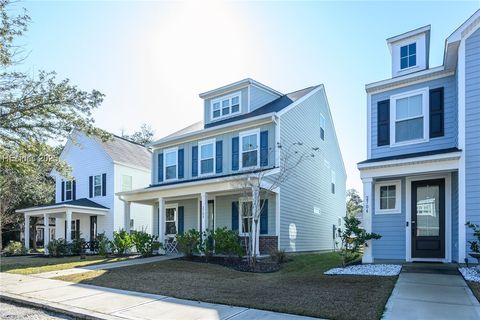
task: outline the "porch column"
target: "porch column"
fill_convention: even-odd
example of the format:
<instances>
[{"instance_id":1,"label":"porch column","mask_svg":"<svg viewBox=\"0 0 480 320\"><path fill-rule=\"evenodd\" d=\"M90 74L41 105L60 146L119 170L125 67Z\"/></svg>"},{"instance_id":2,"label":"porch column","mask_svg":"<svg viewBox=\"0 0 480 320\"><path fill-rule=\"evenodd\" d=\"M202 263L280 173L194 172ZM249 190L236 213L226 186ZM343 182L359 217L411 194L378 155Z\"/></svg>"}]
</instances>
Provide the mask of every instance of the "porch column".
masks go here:
<instances>
[{"instance_id":1,"label":"porch column","mask_svg":"<svg viewBox=\"0 0 480 320\"><path fill-rule=\"evenodd\" d=\"M201 195L201 228L202 238L203 236L203 232L206 231L206 230L208 226L208 195L206 192L202 192Z\"/></svg>"},{"instance_id":2,"label":"porch column","mask_svg":"<svg viewBox=\"0 0 480 320\"><path fill-rule=\"evenodd\" d=\"M44 255L48 255L49 234L49 215L48 213L44 213L43 217L44 219Z\"/></svg>"},{"instance_id":3,"label":"porch column","mask_svg":"<svg viewBox=\"0 0 480 320\"><path fill-rule=\"evenodd\" d=\"M152 211L151 222L151 235L155 235L155 231L154 228L156 217L157 211L154 209L156 209L155 205L152 205L151 207Z\"/></svg>"},{"instance_id":4,"label":"porch column","mask_svg":"<svg viewBox=\"0 0 480 320\"><path fill-rule=\"evenodd\" d=\"M25 213L24 220L25 220L24 225L24 239L25 243L24 244L27 251L30 249L30 216L26 214Z\"/></svg>"},{"instance_id":5,"label":"porch column","mask_svg":"<svg viewBox=\"0 0 480 320\"><path fill-rule=\"evenodd\" d=\"M259 191L260 191L258 186L252 186L252 238L253 252L255 256L259 256L259 229L260 209L260 200Z\"/></svg>"},{"instance_id":6,"label":"porch column","mask_svg":"<svg viewBox=\"0 0 480 320\"><path fill-rule=\"evenodd\" d=\"M123 201L124 203L124 228L127 233L130 233L130 216L131 202L129 201Z\"/></svg>"},{"instance_id":7,"label":"porch column","mask_svg":"<svg viewBox=\"0 0 480 320\"><path fill-rule=\"evenodd\" d=\"M159 237L159 241L163 244L164 244L165 236L165 199L163 198L159 198L158 200L159 204L158 217L158 223L159 223L158 227Z\"/></svg>"},{"instance_id":8,"label":"porch column","mask_svg":"<svg viewBox=\"0 0 480 320\"><path fill-rule=\"evenodd\" d=\"M65 238L67 242L67 243L71 242L71 233L72 229L71 227L72 217L72 213L71 209L67 209L66 214L66 233Z\"/></svg>"},{"instance_id":9,"label":"porch column","mask_svg":"<svg viewBox=\"0 0 480 320\"><path fill-rule=\"evenodd\" d=\"M362 178L363 186L363 226L367 233L372 232L372 214L371 210L372 205L371 200L372 202L372 192L373 178ZM364 252L362 260L363 263L373 263L372 246L372 240L370 240L366 243L369 245L364 248Z\"/></svg>"}]
</instances>

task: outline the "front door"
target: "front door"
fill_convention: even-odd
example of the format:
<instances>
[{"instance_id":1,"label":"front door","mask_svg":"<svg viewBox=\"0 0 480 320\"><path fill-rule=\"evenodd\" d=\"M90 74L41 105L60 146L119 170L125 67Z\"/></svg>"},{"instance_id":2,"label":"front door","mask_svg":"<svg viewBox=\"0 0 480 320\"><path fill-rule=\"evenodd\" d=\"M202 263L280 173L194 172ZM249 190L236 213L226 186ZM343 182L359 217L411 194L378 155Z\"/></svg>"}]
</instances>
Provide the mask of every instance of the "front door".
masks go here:
<instances>
[{"instance_id":1,"label":"front door","mask_svg":"<svg viewBox=\"0 0 480 320\"><path fill-rule=\"evenodd\" d=\"M445 258L445 179L438 179L436 180L429 180L412 182L412 206L411 210L412 214L411 220L412 240L412 258Z\"/></svg>"}]
</instances>

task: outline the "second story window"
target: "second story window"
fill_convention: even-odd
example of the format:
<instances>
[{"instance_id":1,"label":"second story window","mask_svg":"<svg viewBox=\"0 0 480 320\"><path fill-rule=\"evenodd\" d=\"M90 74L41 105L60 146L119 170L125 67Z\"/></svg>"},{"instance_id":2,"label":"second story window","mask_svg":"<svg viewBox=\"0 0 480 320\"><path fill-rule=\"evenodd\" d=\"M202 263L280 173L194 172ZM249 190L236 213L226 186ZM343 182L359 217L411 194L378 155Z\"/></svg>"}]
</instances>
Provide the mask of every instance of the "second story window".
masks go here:
<instances>
[{"instance_id":1,"label":"second story window","mask_svg":"<svg viewBox=\"0 0 480 320\"><path fill-rule=\"evenodd\" d=\"M416 66L416 43L413 43L400 47L400 68L403 69Z\"/></svg>"},{"instance_id":2,"label":"second story window","mask_svg":"<svg viewBox=\"0 0 480 320\"><path fill-rule=\"evenodd\" d=\"M428 122L425 120L428 119L428 88L426 88L391 97L391 104L392 108L391 115L391 133L392 145L419 142L423 141L427 137L428 127Z\"/></svg>"},{"instance_id":3,"label":"second story window","mask_svg":"<svg viewBox=\"0 0 480 320\"><path fill-rule=\"evenodd\" d=\"M73 199L72 182L73 181L66 181L65 184L65 200L68 201Z\"/></svg>"},{"instance_id":4,"label":"second story window","mask_svg":"<svg viewBox=\"0 0 480 320\"><path fill-rule=\"evenodd\" d=\"M325 118L322 113L320 117L320 136L322 140L325 140L325 134L326 122Z\"/></svg>"},{"instance_id":5,"label":"second story window","mask_svg":"<svg viewBox=\"0 0 480 320\"><path fill-rule=\"evenodd\" d=\"M229 115L233 115L240 112L241 95L240 91L236 93L217 99L211 101L211 116L212 120L214 120L229 116Z\"/></svg>"},{"instance_id":6,"label":"second story window","mask_svg":"<svg viewBox=\"0 0 480 320\"><path fill-rule=\"evenodd\" d=\"M254 167L258 166L259 150L259 133L258 129L253 131L244 132L240 133L240 159L241 167L244 168Z\"/></svg>"},{"instance_id":7,"label":"second story window","mask_svg":"<svg viewBox=\"0 0 480 320\"><path fill-rule=\"evenodd\" d=\"M215 161L215 139L205 141L199 142L199 160L200 158L199 165L199 171L201 175L214 173Z\"/></svg>"},{"instance_id":8,"label":"second story window","mask_svg":"<svg viewBox=\"0 0 480 320\"><path fill-rule=\"evenodd\" d=\"M177 174L178 160L177 153L178 155L178 151L175 147L175 149L166 150L164 154L165 160L165 180L168 180L177 179Z\"/></svg>"},{"instance_id":9,"label":"second story window","mask_svg":"<svg viewBox=\"0 0 480 320\"><path fill-rule=\"evenodd\" d=\"M332 170L331 173L331 193L334 194L335 194L336 180L336 176L335 171Z\"/></svg>"},{"instance_id":10,"label":"second story window","mask_svg":"<svg viewBox=\"0 0 480 320\"><path fill-rule=\"evenodd\" d=\"M95 175L93 181L94 179L94 196L102 196L102 175Z\"/></svg>"}]
</instances>

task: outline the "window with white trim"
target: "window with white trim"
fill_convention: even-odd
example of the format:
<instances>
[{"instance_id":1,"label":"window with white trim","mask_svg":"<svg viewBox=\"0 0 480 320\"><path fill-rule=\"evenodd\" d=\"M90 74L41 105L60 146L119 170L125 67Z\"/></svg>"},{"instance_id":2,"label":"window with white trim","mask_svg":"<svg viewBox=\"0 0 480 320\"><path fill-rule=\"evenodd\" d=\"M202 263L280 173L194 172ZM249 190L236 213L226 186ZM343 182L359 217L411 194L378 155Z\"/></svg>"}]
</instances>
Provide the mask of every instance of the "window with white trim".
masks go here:
<instances>
[{"instance_id":1,"label":"window with white trim","mask_svg":"<svg viewBox=\"0 0 480 320\"><path fill-rule=\"evenodd\" d=\"M331 193L334 194L335 194L336 180L336 176L335 171L332 170L331 173Z\"/></svg>"},{"instance_id":2,"label":"window with white trim","mask_svg":"<svg viewBox=\"0 0 480 320\"><path fill-rule=\"evenodd\" d=\"M198 169L201 175L214 173L215 163L215 139L208 140L199 142L198 147L199 168Z\"/></svg>"},{"instance_id":3,"label":"window with white trim","mask_svg":"<svg viewBox=\"0 0 480 320\"><path fill-rule=\"evenodd\" d=\"M428 137L428 117L429 119L428 111L428 88L417 90L390 97L392 107L391 111L391 145L397 145L408 144L427 141Z\"/></svg>"},{"instance_id":4,"label":"window with white trim","mask_svg":"<svg viewBox=\"0 0 480 320\"><path fill-rule=\"evenodd\" d=\"M65 194L64 196L66 201L74 199L73 198L73 182L71 181L65 181Z\"/></svg>"},{"instance_id":5,"label":"window with white trim","mask_svg":"<svg viewBox=\"0 0 480 320\"><path fill-rule=\"evenodd\" d=\"M211 101L211 116L212 120L214 120L236 114L240 112L241 96L241 92L238 92L222 97Z\"/></svg>"},{"instance_id":6,"label":"window with white trim","mask_svg":"<svg viewBox=\"0 0 480 320\"><path fill-rule=\"evenodd\" d=\"M132 176L128 175L122 175L122 192L125 191L131 191L132 189Z\"/></svg>"},{"instance_id":7,"label":"window with white trim","mask_svg":"<svg viewBox=\"0 0 480 320\"><path fill-rule=\"evenodd\" d=\"M179 149L175 148L174 149L170 149L165 151L164 154L164 172L165 180L173 180L177 179L178 157L178 150Z\"/></svg>"},{"instance_id":8,"label":"window with white trim","mask_svg":"<svg viewBox=\"0 0 480 320\"><path fill-rule=\"evenodd\" d=\"M134 219L130 219L130 224L129 222L130 228L132 231L134 228Z\"/></svg>"},{"instance_id":9,"label":"window with white trim","mask_svg":"<svg viewBox=\"0 0 480 320\"><path fill-rule=\"evenodd\" d=\"M380 182L375 184L375 200L376 214L400 213L401 197L401 183L398 179L398 181L390 181Z\"/></svg>"},{"instance_id":10,"label":"window with white trim","mask_svg":"<svg viewBox=\"0 0 480 320\"><path fill-rule=\"evenodd\" d=\"M240 201L239 220L241 224L241 234L243 235L251 233L252 221L253 203L251 199L243 199Z\"/></svg>"},{"instance_id":11,"label":"window with white trim","mask_svg":"<svg viewBox=\"0 0 480 320\"><path fill-rule=\"evenodd\" d=\"M320 116L320 138L323 140L325 140L325 136L326 120L322 113Z\"/></svg>"},{"instance_id":12,"label":"window with white trim","mask_svg":"<svg viewBox=\"0 0 480 320\"><path fill-rule=\"evenodd\" d=\"M102 196L102 175L95 175L93 179L94 194L95 198L97 196Z\"/></svg>"},{"instance_id":13,"label":"window with white trim","mask_svg":"<svg viewBox=\"0 0 480 320\"><path fill-rule=\"evenodd\" d=\"M239 134L240 140L240 160L241 168L246 168L257 167L259 162L259 148L260 140L259 142L260 133L259 129L254 131L243 132Z\"/></svg>"},{"instance_id":14,"label":"window with white trim","mask_svg":"<svg viewBox=\"0 0 480 320\"><path fill-rule=\"evenodd\" d=\"M416 58L416 42L415 42L400 47L400 69L404 69L416 66L417 65Z\"/></svg>"},{"instance_id":15,"label":"window with white trim","mask_svg":"<svg viewBox=\"0 0 480 320\"><path fill-rule=\"evenodd\" d=\"M167 207L165 210L165 234L168 235L173 235L177 234L177 208L176 206L174 207Z\"/></svg>"}]
</instances>

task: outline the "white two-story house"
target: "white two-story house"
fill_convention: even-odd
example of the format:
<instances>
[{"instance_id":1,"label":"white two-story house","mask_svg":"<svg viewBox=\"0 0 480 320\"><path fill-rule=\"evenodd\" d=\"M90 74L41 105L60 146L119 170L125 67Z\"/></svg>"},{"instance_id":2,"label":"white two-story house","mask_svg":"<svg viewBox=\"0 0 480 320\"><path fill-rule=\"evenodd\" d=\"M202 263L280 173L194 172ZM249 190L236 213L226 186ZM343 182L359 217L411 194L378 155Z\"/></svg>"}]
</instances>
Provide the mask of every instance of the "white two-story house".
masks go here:
<instances>
[{"instance_id":1,"label":"white two-story house","mask_svg":"<svg viewBox=\"0 0 480 320\"><path fill-rule=\"evenodd\" d=\"M68 242L75 238L83 238L88 243L93 242L99 233L105 232L106 236L111 240L114 230L129 229L145 230L151 234L152 227L151 208L137 204L132 206L130 216L124 216L124 204L114 193L141 188L149 185L150 181L151 152L143 146L116 136L105 142L95 137L91 137L76 131L70 136L60 156L71 168L72 180L67 180L55 171L51 173L55 180L56 191L54 204L17 210L25 215L25 230L30 230L30 217L40 217L40 224L38 228L45 228L43 221L50 221L50 227L49 236L43 236L45 249L50 239L64 239ZM26 248L30 246L30 233L25 231L24 236Z\"/></svg>"},{"instance_id":2,"label":"white two-story house","mask_svg":"<svg viewBox=\"0 0 480 320\"><path fill-rule=\"evenodd\" d=\"M323 84L284 94L251 79L246 79L200 94L204 116L202 120L150 144L153 150L151 183L149 187L117 194L126 204L126 213L131 205L140 203L150 205L153 213L153 233L159 235L161 241L190 229L196 229L202 231L225 227L239 232L241 236L247 235L251 227L251 210L243 210L247 206L251 206L253 194L246 197L240 187L246 173L253 170L270 171L273 177L281 165L281 145L285 147L300 144L315 156L301 162L290 177L277 187L266 192L261 200L263 204L260 217L260 254L279 249L298 251L329 250L334 246L332 229L345 214L345 192L346 174Z\"/></svg>"},{"instance_id":3,"label":"white two-story house","mask_svg":"<svg viewBox=\"0 0 480 320\"><path fill-rule=\"evenodd\" d=\"M392 78L366 85L367 97L367 144L368 158L358 164L364 188L364 204L363 220L366 230L381 234L382 239L373 241L365 251L364 262L384 259L410 261L464 262L469 252L469 241L474 240L472 231L465 226L466 222L480 223L480 12L479 10L445 40L443 65L430 68L429 63L430 37L430 25L387 39L392 58Z\"/></svg>"}]
</instances>

